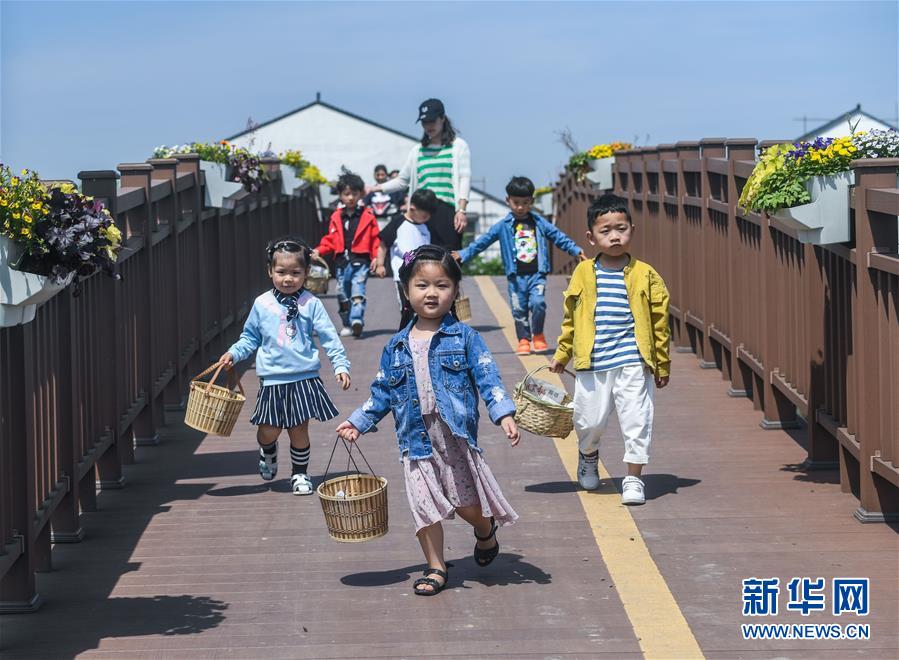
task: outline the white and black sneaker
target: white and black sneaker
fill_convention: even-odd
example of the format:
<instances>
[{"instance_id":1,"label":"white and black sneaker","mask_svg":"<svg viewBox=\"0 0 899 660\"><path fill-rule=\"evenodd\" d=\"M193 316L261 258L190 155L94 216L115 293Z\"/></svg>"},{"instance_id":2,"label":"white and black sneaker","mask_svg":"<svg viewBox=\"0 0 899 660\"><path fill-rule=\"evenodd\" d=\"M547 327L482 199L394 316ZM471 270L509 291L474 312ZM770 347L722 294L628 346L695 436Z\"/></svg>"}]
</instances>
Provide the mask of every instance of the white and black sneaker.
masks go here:
<instances>
[{"instance_id":1,"label":"white and black sneaker","mask_svg":"<svg viewBox=\"0 0 899 660\"><path fill-rule=\"evenodd\" d=\"M598 452L591 455L585 455L579 451L578 470L578 483L584 489L590 491L598 489L600 485L600 480L598 472Z\"/></svg>"},{"instance_id":2,"label":"white and black sneaker","mask_svg":"<svg viewBox=\"0 0 899 660\"><path fill-rule=\"evenodd\" d=\"M351 325L352 327L351 332L354 337L358 338L362 335L363 329L363 322L359 320L354 320Z\"/></svg>"},{"instance_id":3,"label":"white and black sneaker","mask_svg":"<svg viewBox=\"0 0 899 660\"><path fill-rule=\"evenodd\" d=\"M621 503L627 505L641 505L645 503L644 484L642 480L638 477L629 475L624 478L622 482L622 496Z\"/></svg>"},{"instance_id":4,"label":"white and black sneaker","mask_svg":"<svg viewBox=\"0 0 899 660\"><path fill-rule=\"evenodd\" d=\"M260 447L259 462L259 471L260 475L263 480L270 481L274 479L277 473L277 444L273 453L269 454L265 453Z\"/></svg>"},{"instance_id":5,"label":"white and black sneaker","mask_svg":"<svg viewBox=\"0 0 899 660\"><path fill-rule=\"evenodd\" d=\"M306 495L311 495L313 492L313 485L311 480L305 473L298 473L291 476L292 493L299 496Z\"/></svg>"},{"instance_id":6,"label":"white and black sneaker","mask_svg":"<svg viewBox=\"0 0 899 660\"><path fill-rule=\"evenodd\" d=\"M343 337L347 337L353 335L353 330L348 327L343 327L339 332L339 336Z\"/></svg>"}]
</instances>

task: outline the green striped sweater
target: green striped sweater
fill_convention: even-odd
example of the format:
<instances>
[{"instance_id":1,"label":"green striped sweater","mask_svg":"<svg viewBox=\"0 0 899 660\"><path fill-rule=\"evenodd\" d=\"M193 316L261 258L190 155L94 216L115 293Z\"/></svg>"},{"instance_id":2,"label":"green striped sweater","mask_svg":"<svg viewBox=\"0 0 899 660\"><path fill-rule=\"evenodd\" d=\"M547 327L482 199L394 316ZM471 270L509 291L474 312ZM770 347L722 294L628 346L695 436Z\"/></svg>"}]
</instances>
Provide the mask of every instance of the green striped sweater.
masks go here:
<instances>
[{"instance_id":1,"label":"green striped sweater","mask_svg":"<svg viewBox=\"0 0 899 660\"><path fill-rule=\"evenodd\" d=\"M453 187L453 146L449 145L436 147L421 147L417 164L417 187L430 189L441 200L455 206L455 199Z\"/></svg>"}]
</instances>

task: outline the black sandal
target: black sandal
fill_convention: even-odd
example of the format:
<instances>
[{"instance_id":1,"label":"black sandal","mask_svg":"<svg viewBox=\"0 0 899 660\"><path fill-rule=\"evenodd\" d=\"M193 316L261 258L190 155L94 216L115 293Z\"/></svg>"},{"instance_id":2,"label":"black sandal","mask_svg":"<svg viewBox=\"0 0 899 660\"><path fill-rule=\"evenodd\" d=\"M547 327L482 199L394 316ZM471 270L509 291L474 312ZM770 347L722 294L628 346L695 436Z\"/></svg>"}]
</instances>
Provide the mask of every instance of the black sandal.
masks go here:
<instances>
[{"instance_id":1,"label":"black sandal","mask_svg":"<svg viewBox=\"0 0 899 660\"><path fill-rule=\"evenodd\" d=\"M413 584L413 590L416 595L427 596L432 596L437 594L445 588L448 582L448 573L439 569L429 568L423 572L425 577L417 579ZM444 583L440 583L436 580L427 576L434 574L442 578ZM432 588L429 590L419 588L426 585Z\"/></svg>"},{"instance_id":2,"label":"black sandal","mask_svg":"<svg viewBox=\"0 0 899 660\"><path fill-rule=\"evenodd\" d=\"M499 552L499 544L497 540L492 548L484 549L478 548L476 543L474 551L474 559L477 564L482 567L488 566L497 556ZM475 530L474 534L476 539L481 542L485 542L495 537L496 532L498 528L496 524L493 516L491 516L491 529L489 534L484 537L480 537Z\"/></svg>"}]
</instances>

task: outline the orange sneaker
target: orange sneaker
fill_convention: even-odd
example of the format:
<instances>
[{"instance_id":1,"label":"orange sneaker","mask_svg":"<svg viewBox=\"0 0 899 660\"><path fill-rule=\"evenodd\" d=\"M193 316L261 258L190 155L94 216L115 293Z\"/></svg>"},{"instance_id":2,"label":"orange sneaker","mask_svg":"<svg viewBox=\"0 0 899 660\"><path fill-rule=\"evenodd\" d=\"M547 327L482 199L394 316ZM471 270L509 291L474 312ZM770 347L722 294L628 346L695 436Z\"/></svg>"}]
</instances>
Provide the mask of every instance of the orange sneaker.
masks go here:
<instances>
[{"instance_id":1,"label":"orange sneaker","mask_svg":"<svg viewBox=\"0 0 899 660\"><path fill-rule=\"evenodd\" d=\"M529 339L521 339L515 352L519 355L529 355L531 352L531 345Z\"/></svg>"},{"instance_id":2,"label":"orange sneaker","mask_svg":"<svg viewBox=\"0 0 899 660\"><path fill-rule=\"evenodd\" d=\"M535 334L533 338L533 349L535 353L541 353L547 351L548 347L545 336L544 334Z\"/></svg>"}]
</instances>

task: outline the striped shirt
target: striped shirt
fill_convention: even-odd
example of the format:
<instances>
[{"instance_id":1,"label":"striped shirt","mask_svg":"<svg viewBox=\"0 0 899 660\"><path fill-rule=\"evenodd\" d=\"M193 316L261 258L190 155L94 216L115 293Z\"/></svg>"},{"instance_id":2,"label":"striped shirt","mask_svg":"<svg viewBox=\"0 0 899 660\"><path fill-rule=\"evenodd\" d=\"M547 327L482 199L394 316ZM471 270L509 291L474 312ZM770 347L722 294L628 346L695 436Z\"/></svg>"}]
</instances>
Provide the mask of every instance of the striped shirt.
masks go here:
<instances>
[{"instance_id":1,"label":"striped shirt","mask_svg":"<svg viewBox=\"0 0 899 660\"><path fill-rule=\"evenodd\" d=\"M635 336L635 322L630 308L623 270L609 270L601 267L598 258L596 264L596 275L597 297L595 312L596 335L590 361L590 371L604 371L630 364L638 364L642 362Z\"/></svg>"},{"instance_id":2,"label":"striped shirt","mask_svg":"<svg viewBox=\"0 0 899 660\"><path fill-rule=\"evenodd\" d=\"M448 146L426 147L421 147L417 164L417 187L431 189L439 199L455 207L455 199L453 187L453 145Z\"/></svg>"}]
</instances>

